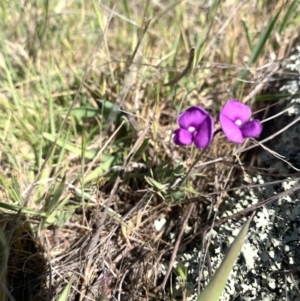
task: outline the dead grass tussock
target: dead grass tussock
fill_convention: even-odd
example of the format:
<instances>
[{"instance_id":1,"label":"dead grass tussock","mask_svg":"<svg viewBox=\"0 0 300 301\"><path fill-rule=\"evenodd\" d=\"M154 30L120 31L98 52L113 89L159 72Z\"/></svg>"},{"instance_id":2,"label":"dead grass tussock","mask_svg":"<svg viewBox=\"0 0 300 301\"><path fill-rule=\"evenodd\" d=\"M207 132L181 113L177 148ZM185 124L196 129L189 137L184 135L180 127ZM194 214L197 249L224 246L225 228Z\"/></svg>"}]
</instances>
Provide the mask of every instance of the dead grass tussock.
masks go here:
<instances>
[{"instance_id":1,"label":"dead grass tussock","mask_svg":"<svg viewBox=\"0 0 300 301\"><path fill-rule=\"evenodd\" d=\"M195 104L203 106L216 117L225 101L233 97L252 100L265 90L271 77L279 71L274 67L289 54L297 26L291 22L282 35L275 29L254 65L247 67L251 52L261 34L281 6L283 11L278 22L282 22L289 3L282 0L274 4L261 1L251 2L226 1L215 5L189 1L179 1L171 5L160 2L142 6L132 2L108 8L103 4L89 1L83 6L60 1L47 7L34 5L30 0L21 7L7 8L1 26L7 29L1 54L1 68L5 71L1 77L1 111L11 113L14 118L3 127L6 133L3 150L8 165L17 175L20 189L19 200L24 197L24 193L42 166L79 86L84 84L74 108L90 107L91 116L77 117L71 113L58 143L45 166L26 207L35 211L34 222L36 234L43 244L51 273L44 272L56 300L73 274L74 280L68 300L152 300L169 299L152 292L163 282L162 263L167 266L174 250L174 242L169 237L178 237L190 204L195 204L187 223L191 228L189 233L196 233L212 217L211 210L221 204L227 190L237 181L243 159L239 156L227 157L236 148L219 135L194 167L186 184L179 187L180 180L196 160L197 152L190 148L178 148L172 144L171 137L179 110ZM191 46L196 48L194 69L177 83L164 87L164 83L171 81L186 67ZM232 88L245 67L250 71L247 81L234 92ZM95 44L109 19L111 13L113 17L100 45L95 51ZM140 134L140 129L145 129L152 118L153 123L133 152L133 148ZM209 164L204 167L200 164L226 156L226 163ZM87 62L91 62L87 80L81 82ZM2 184L2 190L9 195L8 203L13 205L13 198L7 191L10 186ZM167 221L163 229L155 229L154 221ZM65 180L62 194L56 194L64 174ZM250 46L242 23L243 19L249 30ZM101 171L85 182L91 172L101 167ZM10 175L11 171L4 167L4 175ZM129 124L117 130L124 120ZM147 31L143 33L143 29L151 18ZM56 196L58 201L51 205L51 200ZM223 192L215 197L211 194ZM22 248L14 246L16 252Z\"/></svg>"},{"instance_id":2,"label":"dead grass tussock","mask_svg":"<svg viewBox=\"0 0 300 301\"><path fill-rule=\"evenodd\" d=\"M38 238L34 237L32 232L30 223L27 222L25 217L23 217L17 222L17 215L5 215L1 213L0 218L0 222L1 230L7 235L9 247L9 255L7 264L7 268L3 282L7 284L7 289L16 300L23 300L25 296L34 296L35 300L49 300L51 297L51 291L49 285L46 280L49 274L49 270L46 257L45 259L45 250Z\"/></svg>"}]
</instances>

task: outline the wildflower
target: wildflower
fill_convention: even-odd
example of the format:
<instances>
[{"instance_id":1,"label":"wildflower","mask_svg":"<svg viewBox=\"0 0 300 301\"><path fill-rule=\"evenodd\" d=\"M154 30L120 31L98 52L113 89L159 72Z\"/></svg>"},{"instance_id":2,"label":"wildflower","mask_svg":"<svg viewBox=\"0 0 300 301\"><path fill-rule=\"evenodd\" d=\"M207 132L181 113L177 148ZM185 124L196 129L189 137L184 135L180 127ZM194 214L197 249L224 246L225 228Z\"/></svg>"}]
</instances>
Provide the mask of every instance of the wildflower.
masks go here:
<instances>
[{"instance_id":1,"label":"wildflower","mask_svg":"<svg viewBox=\"0 0 300 301\"><path fill-rule=\"evenodd\" d=\"M179 115L177 122L180 128L175 130L173 139L174 143L181 146L190 145L194 143L196 147L200 149L208 147L212 141L213 138L214 124L212 116L202 108L197 106L192 106Z\"/></svg>"},{"instance_id":2,"label":"wildflower","mask_svg":"<svg viewBox=\"0 0 300 301\"><path fill-rule=\"evenodd\" d=\"M256 119L250 121L252 113L250 107L236 100L229 100L225 105L221 111L219 119L220 121L221 127L226 137L231 141L235 143L244 143L245 138L256 137L260 135L262 128L260 120Z\"/></svg>"}]
</instances>

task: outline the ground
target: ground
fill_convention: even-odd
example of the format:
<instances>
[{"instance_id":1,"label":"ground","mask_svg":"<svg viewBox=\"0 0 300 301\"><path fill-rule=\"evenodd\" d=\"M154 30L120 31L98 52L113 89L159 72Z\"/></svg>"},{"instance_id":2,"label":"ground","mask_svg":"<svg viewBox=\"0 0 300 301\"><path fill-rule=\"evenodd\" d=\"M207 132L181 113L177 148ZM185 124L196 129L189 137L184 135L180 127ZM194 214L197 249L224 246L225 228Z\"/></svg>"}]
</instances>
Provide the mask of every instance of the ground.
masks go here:
<instances>
[{"instance_id":1,"label":"ground","mask_svg":"<svg viewBox=\"0 0 300 301\"><path fill-rule=\"evenodd\" d=\"M5 1L0 8L0 161L0 258L0 300L195 300L223 258L242 224L255 212L246 241L220 300L298 300L298 204L299 146L298 105L299 77L299 1L237 1L92 1L30 1ZM177 116L192 105L201 106L214 117L215 134L212 144L202 151L193 146L181 147L173 143L173 133L177 126ZM244 144L234 144L227 140L220 130L218 117L223 105L230 99L236 99L250 106L254 117L262 120L263 132L257 139L247 139ZM278 199L263 202L278 194Z\"/></svg>"}]
</instances>

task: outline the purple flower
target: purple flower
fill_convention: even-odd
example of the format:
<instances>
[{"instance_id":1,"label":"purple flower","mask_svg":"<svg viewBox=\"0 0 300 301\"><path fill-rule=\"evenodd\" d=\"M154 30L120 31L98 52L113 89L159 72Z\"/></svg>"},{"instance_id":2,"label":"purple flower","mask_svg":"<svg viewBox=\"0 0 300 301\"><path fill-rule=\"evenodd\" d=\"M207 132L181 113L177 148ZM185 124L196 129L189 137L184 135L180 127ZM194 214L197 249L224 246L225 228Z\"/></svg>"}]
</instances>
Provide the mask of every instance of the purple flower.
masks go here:
<instances>
[{"instance_id":1,"label":"purple flower","mask_svg":"<svg viewBox=\"0 0 300 301\"><path fill-rule=\"evenodd\" d=\"M174 143L181 146L190 145L194 143L196 147L200 149L208 147L212 141L213 138L214 124L212 116L202 108L197 106L192 106L178 116L177 122L180 128L175 130L173 139Z\"/></svg>"},{"instance_id":2,"label":"purple flower","mask_svg":"<svg viewBox=\"0 0 300 301\"><path fill-rule=\"evenodd\" d=\"M262 130L262 126L261 125L260 120L256 119L251 121L250 120L252 113L250 107L236 100L229 100L225 105L221 111L219 119L220 121L221 127L226 137L231 141L235 143L243 143L246 138L255 137L259 136Z\"/></svg>"}]
</instances>

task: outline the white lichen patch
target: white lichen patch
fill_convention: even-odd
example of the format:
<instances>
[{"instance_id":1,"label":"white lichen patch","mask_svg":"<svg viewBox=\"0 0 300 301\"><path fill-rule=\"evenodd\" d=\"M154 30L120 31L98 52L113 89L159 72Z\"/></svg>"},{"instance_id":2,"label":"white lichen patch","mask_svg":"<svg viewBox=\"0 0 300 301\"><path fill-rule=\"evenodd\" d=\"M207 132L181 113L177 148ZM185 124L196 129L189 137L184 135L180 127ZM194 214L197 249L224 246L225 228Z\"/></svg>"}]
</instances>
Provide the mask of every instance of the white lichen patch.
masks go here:
<instances>
[{"instance_id":1,"label":"white lichen patch","mask_svg":"<svg viewBox=\"0 0 300 301\"><path fill-rule=\"evenodd\" d=\"M154 221L154 227L157 232L161 231L162 229L165 225L167 221L165 218L161 218Z\"/></svg>"},{"instance_id":2,"label":"white lichen patch","mask_svg":"<svg viewBox=\"0 0 300 301\"><path fill-rule=\"evenodd\" d=\"M242 254L244 258L247 269L249 270L253 269L255 265L255 261L259 258L258 254L258 250L252 245L247 241L248 242L245 242L242 248Z\"/></svg>"}]
</instances>

